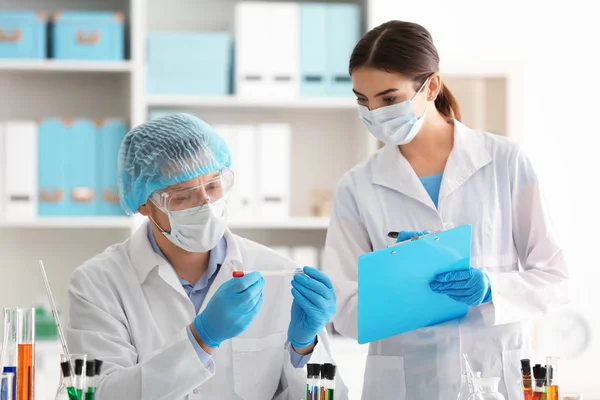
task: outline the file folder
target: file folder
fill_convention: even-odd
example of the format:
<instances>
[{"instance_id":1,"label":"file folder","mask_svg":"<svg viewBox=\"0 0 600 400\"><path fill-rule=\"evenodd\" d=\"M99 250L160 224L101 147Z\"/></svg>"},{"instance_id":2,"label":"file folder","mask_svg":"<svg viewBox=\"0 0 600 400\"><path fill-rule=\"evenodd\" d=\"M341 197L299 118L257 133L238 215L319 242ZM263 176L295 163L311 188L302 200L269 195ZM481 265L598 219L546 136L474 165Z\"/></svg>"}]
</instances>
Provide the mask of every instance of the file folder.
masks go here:
<instances>
[{"instance_id":1,"label":"file folder","mask_svg":"<svg viewBox=\"0 0 600 400\"><path fill-rule=\"evenodd\" d=\"M30 220L35 219L37 212L36 190L37 172L36 156L37 152L37 124L32 121L13 121L5 123L5 157L6 167L4 180L5 184L5 214L7 220Z\"/></svg>"},{"instance_id":2,"label":"file folder","mask_svg":"<svg viewBox=\"0 0 600 400\"><path fill-rule=\"evenodd\" d=\"M261 124L259 128L258 153L257 159L258 163L259 189L259 216L267 218L285 218L289 216L290 202L291 158L291 127L286 124Z\"/></svg>"},{"instance_id":3,"label":"file folder","mask_svg":"<svg viewBox=\"0 0 600 400\"><path fill-rule=\"evenodd\" d=\"M237 186L240 199L240 206L239 215L241 219L250 219L254 217L258 214L258 196L257 173L258 169L257 162L257 147L258 135L256 127L252 125L239 125L236 127L237 143L237 160L232 158L232 165L234 166L235 180L234 186Z\"/></svg>"},{"instance_id":4,"label":"file folder","mask_svg":"<svg viewBox=\"0 0 600 400\"><path fill-rule=\"evenodd\" d=\"M109 215L113 216L126 215L120 204L117 182L118 180L118 155L121 143L127 132L127 127L123 121L116 119L109 119L102 122L101 128L97 130L98 156L98 168L99 176L98 195L100 205L98 211L100 215Z\"/></svg>"},{"instance_id":5,"label":"file folder","mask_svg":"<svg viewBox=\"0 0 600 400\"><path fill-rule=\"evenodd\" d=\"M471 237L472 229L470 225L464 225L443 232L427 235L360 256L358 262L358 343L363 344L466 316L469 307L452 299L446 295L433 292L429 285L440 273L470 269Z\"/></svg>"},{"instance_id":6,"label":"file folder","mask_svg":"<svg viewBox=\"0 0 600 400\"><path fill-rule=\"evenodd\" d=\"M268 47L268 57L263 60L270 71L268 78L266 92L273 97L289 99L296 99L299 95L299 51L300 41L299 36L300 14L300 7L298 3L280 3L276 2L269 4L270 25L269 41L260 45Z\"/></svg>"},{"instance_id":7,"label":"file folder","mask_svg":"<svg viewBox=\"0 0 600 400\"><path fill-rule=\"evenodd\" d=\"M355 4L329 4L328 36L327 34L329 59L328 64L329 69L328 84L328 94L333 97L348 96L352 96L352 82L350 77L348 68L350 57L354 48L360 37L360 13L359 6Z\"/></svg>"},{"instance_id":8,"label":"file folder","mask_svg":"<svg viewBox=\"0 0 600 400\"><path fill-rule=\"evenodd\" d=\"M67 161L69 154L67 147L67 134L68 126L71 122L68 120L63 121L59 119L46 119L41 122L38 131L38 140L39 144L38 161L38 211L40 216L64 216L67 211L66 205L67 187Z\"/></svg>"},{"instance_id":9,"label":"file folder","mask_svg":"<svg viewBox=\"0 0 600 400\"><path fill-rule=\"evenodd\" d=\"M257 97L270 95L264 90L268 83L268 75L271 49L269 45L270 41L270 23L269 2L237 2L235 10L235 64L236 84L235 93L240 96Z\"/></svg>"},{"instance_id":10,"label":"file folder","mask_svg":"<svg viewBox=\"0 0 600 400\"><path fill-rule=\"evenodd\" d=\"M244 219L247 210L244 210L244 200L241 193L240 182L241 177L240 174L244 175L244 171L241 162L242 149L240 145L240 139L236 125L214 125L213 128L225 141L230 152L232 161L231 168L234 174L234 184L231 192L227 200L228 205L227 210L228 218L234 220ZM252 148L245 148L245 152L253 152Z\"/></svg>"},{"instance_id":11,"label":"file folder","mask_svg":"<svg viewBox=\"0 0 600 400\"><path fill-rule=\"evenodd\" d=\"M73 124L67 134L69 147L70 150L68 155L69 159L68 173L69 195L67 201L70 216L91 216L96 215L98 207L96 161L97 156L96 151L96 126L91 120L83 119L77 119Z\"/></svg>"},{"instance_id":12,"label":"file folder","mask_svg":"<svg viewBox=\"0 0 600 400\"><path fill-rule=\"evenodd\" d=\"M326 82L328 71L327 67L328 63L328 43L326 38L328 37L328 5L324 3L306 3L301 4L300 15L300 57L301 95L304 97L319 97L327 95L327 88L328 84Z\"/></svg>"}]
</instances>

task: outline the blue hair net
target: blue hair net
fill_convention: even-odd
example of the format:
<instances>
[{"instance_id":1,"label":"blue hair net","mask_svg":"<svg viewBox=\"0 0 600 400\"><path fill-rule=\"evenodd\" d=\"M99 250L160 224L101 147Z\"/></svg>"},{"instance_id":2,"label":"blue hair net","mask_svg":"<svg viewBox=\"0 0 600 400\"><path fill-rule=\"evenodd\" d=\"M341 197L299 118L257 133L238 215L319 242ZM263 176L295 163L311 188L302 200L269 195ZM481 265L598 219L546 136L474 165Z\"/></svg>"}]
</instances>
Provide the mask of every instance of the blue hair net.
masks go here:
<instances>
[{"instance_id":1,"label":"blue hair net","mask_svg":"<svg viewBox=\"0 0 600 400\"><path fill-rule=\"evenodd\" d=\"M187 114L176 114L146 122L132 129L124 138L119 151L118 174L118 184L120 201L122 206L128 214L134 214L148 199L153 192L197 177L231 165L231 154L225 142L206 122Z\"/></svg>"}]
</instances>

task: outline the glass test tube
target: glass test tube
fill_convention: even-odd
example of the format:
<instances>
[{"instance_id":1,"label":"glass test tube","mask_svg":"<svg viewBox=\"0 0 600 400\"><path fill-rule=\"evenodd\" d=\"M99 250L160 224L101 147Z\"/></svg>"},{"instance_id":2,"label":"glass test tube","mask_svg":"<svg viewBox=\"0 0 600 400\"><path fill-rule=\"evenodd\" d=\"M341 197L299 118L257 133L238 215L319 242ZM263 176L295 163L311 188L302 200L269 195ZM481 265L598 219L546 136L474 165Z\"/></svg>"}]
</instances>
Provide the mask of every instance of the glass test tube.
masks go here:
<instances>
[{"instance_id":1,"label":"glass test tube","mask_svg":"<svg viewBox=\"0 0 600 400\"><path fill-rule=\"evenodd\" d=\"M518 381L518 385L522 391L523 393L523 400L533 400L534 398L534 382L533 378L530 376L528 377L523 377Z\"/></svg>"},{"instance_id":2,"label":"glass test tube","mask_svg":"<svg viewBox=\"0 0 600 400\"><path fill-rule=\"evenodd\" d=\"M15 383L14 376L15 374L12 372L8 372L4 373L0 373L0 400L14 400L14 387Z\"/></svg>"},{"instance_id":3,"label":"glass test tube","mask_svg":"<svg viewBox=\"0 0 600 400\"><path fill-rule=\"evenodd\" d=\"M558 357L547 357L547 362L546 369L547 369L546 376L546 384L547 400L559 400L559 387L558 364Z\"/></svg>"},{"instance_id":4,"label":"glass test tube","mask_svg":"<svg viewBox=\"0 0 600 400\"><path fill-rule=\"evenodd\" d=\"M321 365L319 364L314 364L310 363L312 364L307 364L307 381L306 400L320 400L320 387L319 383L320 379Z\"/></svg>"},{"instance_id":5,"label":"glass test tube","mask_svg":"<svg viewBox=\"0 0 600 400\"><path fill-rule=\"evenodd\" d=\"M3 338L5 338L7 343L7 348L3 349L4 353L4 367L2 372L7 373L12 373L13 382L12 389L12 397L6 400L16 400L17 373L18 353L18 341L19 321L18 308L4 308L4 328L5 330Z\"/></svg>"},{"instance_id":6,"label":"glass test tube","mask_svg":"<svg viewBox=\"0 0 600 400\"><path fill-rule=\"evenodd\" d=\"M69 400L78 400L73 377L73 368L70 357L66 355L62 354L61 357L61 364L62 381L61 385L57 394L57 399L60 394L62 390L66 390Z\"/></svg>"},{"instance_id":7,"label":"glass test tube","mask_svg":"<svg viewBox=\"0 0 600 400\"><path fill-rule=\"evenodd\" d=\"M321 400L334 400L335 378L335 374L336 366L332 364L327 363L321 366Z\"/></svg>"},{"instance_id":8,"label":"glass test tube","mask_svg":"<svg viewBox=\"0 0 600 400\"><path fill-rule=\"evenodd\" d=\"M84 398L86 400L95 400L96 385L95 368L95 360L86 361L86 381L85 386L86 386Z\"/></svg>"},{"instance_id":9,"label":"glass test tube","mask_svg":"<svg viewBox=\"0 0 600 400\"><path fill-rule=\"evenodd\" d=\"M87 356L86 354L68 354L70 355L61 354L61 368L64 382L69 396L69 400L81 400L81 396L83 392L83 386L79 387L78 385L84 385L83 376L86 372L85 367ZM78 364L82 364L81 374L80 382L77 382L77 375L75 374ZM68 376L64 375L68 372Z\"/></svg>"},{"instance_id":10,"label":"glass test tube","mask_svg":"<svg viewBox=\"0 0 600 400\"><path fill-rule=\"evenodd\" d=\"M75 358L75 386L78 398L78 399L82 399L83 393L85 386L85 378L86 356Z\"/></svg>"},{"instance_id":11,"label":"glass test tube","mask_svg":"<svg viewBox=\"0 0 600 400\"><path fill-rule=\"evenodd\" d=\"M35 348L35 308L29 308L27 309L18 309L19 326L18 333L18 353L17 376L17 400L34 400Z\"/></svg>"},{"instance_id":12,"label":"glass test tube","mask_svg":"<svg viewBox=\"0 0 600 400\"><path fill-rule=\"evenodd\" d=\"M522 378L521 383L523 394L523 400L533 400L533 385L532 376L531 363L530 359L521 359L521 366Z\"/></svg>"}]
</instances>

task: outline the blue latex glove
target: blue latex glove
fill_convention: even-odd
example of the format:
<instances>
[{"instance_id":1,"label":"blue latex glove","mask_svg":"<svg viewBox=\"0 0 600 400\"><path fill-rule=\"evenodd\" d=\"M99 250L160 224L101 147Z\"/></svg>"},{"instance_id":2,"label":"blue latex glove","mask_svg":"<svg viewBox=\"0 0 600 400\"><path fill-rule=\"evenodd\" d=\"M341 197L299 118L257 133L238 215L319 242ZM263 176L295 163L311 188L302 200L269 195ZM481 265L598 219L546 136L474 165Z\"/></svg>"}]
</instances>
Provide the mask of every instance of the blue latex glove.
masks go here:
<instances>
[{"instance_id":1,"label":"blue latex glove","mask_svg":"<svg viewBox=\"0 0 600 400\"><path fill-rule=\"evenodd\" d=\"M408 240L412 238L414 236L420 236L431 233L427 230L424 231L400 231L397 238L396 243Z\"/></svg>"},{"instance_id":2,"label":"blue latex glove","mask_svg":"<svg viewBox=\"0 0 600 400\"><path fill-rule=\"evenodd\" d=\"M492 301L492 292L489 277L483 271L472 267L468 270L464 271L458 271L450 272L438 275L434 281L430 283L431 289L437 293L445 294L455 300L469 305L474 307Z\"/></svg>"},{"instance_id":3,"label":"blue latex glove","mask_svg":"<svg viewBox=\"0 0 600 400\"><path fill-rule=\"evenodd\" d=\"M291 309L291 319L288 331L288 338L291 344L296 348L303 348L314 344L318 334L333 317L336 311L336 299L331 281L325 274L311 267L304 267L305 274L297 274L292 281L292 294L294 299Z\"/></svg>"},{"instance_id":4,"label":"blue latex glove","mask_svg":"<svg viewBox=\"0 0 600 400\"><path fill-rule=\"evenodd\" d=\"M223 341L237 336L246 330L260 309L263 301L262 292L264 280L258 272L253 272L240 278L231 279L219 287L203 312L195 318L193 325L198 335L206 345L214 348L219 346Z\"/></svg>"}]
</instances>

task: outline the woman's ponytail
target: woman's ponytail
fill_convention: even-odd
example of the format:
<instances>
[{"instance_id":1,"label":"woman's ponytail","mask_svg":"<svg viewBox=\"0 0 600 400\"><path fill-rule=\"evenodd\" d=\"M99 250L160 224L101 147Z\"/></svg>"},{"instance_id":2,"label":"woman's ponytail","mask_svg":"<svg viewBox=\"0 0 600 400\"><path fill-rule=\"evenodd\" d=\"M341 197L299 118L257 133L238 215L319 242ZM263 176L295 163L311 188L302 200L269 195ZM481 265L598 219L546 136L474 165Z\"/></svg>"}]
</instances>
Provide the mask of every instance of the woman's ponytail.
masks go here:
<instances>
[{"instance_id":1,"label":"woman's ponytail","mask_svg":"<svg viewBox=\"0 0 600 400\"><path fill-rule=\"evenodd\" d=\"M443 82L441 89L435 101L435 105L437 110L448 119L455 119L460 122L462 118L462 115L458 101Z\"/></svg>"}]
</instances>

